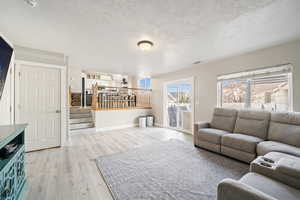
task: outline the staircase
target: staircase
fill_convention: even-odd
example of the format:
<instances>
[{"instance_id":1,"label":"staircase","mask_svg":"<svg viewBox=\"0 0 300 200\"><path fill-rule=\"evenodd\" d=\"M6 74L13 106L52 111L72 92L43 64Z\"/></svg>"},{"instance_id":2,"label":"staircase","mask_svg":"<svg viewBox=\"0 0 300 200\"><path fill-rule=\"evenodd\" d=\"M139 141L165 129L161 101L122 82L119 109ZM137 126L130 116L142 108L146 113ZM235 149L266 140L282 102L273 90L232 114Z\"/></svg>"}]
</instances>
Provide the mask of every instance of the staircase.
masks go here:
<instances>
[{"instance_id":1,"label":"staircase","mask_svg":"<svg viewBox=\"0 0 300 200\"><path fill-rule=\"evenodd\" d=\"M70 131L73 132L82 131L91 129L95 128L94 123L91 110L90 108L72 107L70 109Z\"/></svg>"}]
</instances>

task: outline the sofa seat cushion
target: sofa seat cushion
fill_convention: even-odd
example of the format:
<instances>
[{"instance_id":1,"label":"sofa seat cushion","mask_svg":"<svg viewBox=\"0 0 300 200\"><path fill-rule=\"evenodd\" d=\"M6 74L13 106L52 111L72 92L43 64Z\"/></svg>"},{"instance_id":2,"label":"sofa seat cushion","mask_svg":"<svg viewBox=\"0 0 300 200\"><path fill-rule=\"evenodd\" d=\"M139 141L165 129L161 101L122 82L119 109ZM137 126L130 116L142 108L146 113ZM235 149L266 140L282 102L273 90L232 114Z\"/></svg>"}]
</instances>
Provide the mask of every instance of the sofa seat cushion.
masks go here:
<instances>
[{"instance_id":1,"label":"sofa seat cushion","mask_svg":"<svg viewBox=\"0 0 300 200\"><path fill-rule=\"evenodd\" d=\"M277 199L288 200L295 200L300 199L300 190L298 190L294 188L277 181L259 174L255 173L248 173L240 179L240 182L253 187Z\"/></svg>"},{"instance_id":2,"label":"sofa seat cushion","mask_svg":"<svg viewBox=\"0 0 300 200\"><path fill-rule=\"evenodd\" d=\"M281 158L278 162L275 170L286 175L291 176L292 176L299 179L300 181L300 159L299 159Z\"/></svg>"},{"instance_id":3,"label":"sofa seat cushion","mask_svg":"<svg viewBox=\"0 0 300 200\"><path fill-rule=\"evenodd\" d=\"M223 145L221 145L220 149L222 154L232 158L234 158L241 161L248 163L250 163L256 158L256 154L254 153L250 153L240 150L235 149L231 147L227 147Z\"/></svg>"},{"instance_id":4,"label":"sofa seat cushion","mask_svg":"<svg viewBox=\"0 0 300 200\"><path fill-rule=\"evenodd\" d=\"M300 157L300 148L290 145L278 142L272 141L266 141L259 143L257 146L257 151L258 155L264 155L270 152L280 152L284 153L289 154Z\"/></svg>"},{"instance_id":5,"label":"sofa seat cushion","mask_svg":"<svg viewBox=\"0 0 300 200\"><path fill-rule=\"evenodd\" d=\"M209 128L205 128L203 129L199 129L197 134L199 139L202 140L215 144L221 144L221 137L226 134L230 134L229 132L217 129Z\"/></svg>"},{"instance_id":6,"label":"sofa seat cushion","mask_svg":"<svg viewBox=\"0 0 300 200\"><path fill-rule=\"evenodd\" d=\"M257 143L262 142L263 140L257 137L245 135L243 134L239 134L233 133L235 134L224 135L221 140L221 144L227 147L228 147L242 151L254 154L256 153L256 147Z\"/></svg>"}]
</instances>

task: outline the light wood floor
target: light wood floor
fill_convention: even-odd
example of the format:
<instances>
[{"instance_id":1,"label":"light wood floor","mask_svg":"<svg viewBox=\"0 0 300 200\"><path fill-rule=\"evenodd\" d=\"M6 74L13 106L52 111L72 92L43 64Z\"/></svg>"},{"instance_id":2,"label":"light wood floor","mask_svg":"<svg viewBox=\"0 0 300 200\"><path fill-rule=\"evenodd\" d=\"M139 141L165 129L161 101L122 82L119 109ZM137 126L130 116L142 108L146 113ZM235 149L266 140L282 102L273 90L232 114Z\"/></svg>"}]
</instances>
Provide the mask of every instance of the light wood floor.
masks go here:
<instances>
[{"instance_id":1,"label":"light wood floor","mask_svg":"<svg viewBox=\"0 0 300 200\"><path fill-rule=\"evenodd\" d=\"M94 159L102 155L107 155L128 150L139 146L146 145L158 140L167 140L173 138L181 139L185 141L192 142L192 136L172 130L161 128L149 128L145 129L133 128L126 129L72 136L72 140L67 147L58 148L29 153L26 154L26 166L29 185L28 200L113 200L95 164Z\"/></svg>"}]
</instances>

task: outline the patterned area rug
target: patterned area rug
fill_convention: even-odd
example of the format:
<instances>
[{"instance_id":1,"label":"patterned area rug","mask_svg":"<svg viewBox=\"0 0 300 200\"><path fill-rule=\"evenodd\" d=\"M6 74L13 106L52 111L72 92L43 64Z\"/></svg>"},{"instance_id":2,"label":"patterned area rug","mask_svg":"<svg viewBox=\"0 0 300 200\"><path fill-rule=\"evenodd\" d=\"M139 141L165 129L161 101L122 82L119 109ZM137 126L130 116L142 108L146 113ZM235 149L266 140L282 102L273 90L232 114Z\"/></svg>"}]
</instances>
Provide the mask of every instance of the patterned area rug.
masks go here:
<instances>
[{"instance_id":1,"label":"patterned area rug","mask_svg":"<svg viewBox=\"0 0 300 200\"><path fill-rule=\"evenodd\" d=\"M106 156L102 156L96 159L97 165L112 195L115 200L209 200L216 199L217 191L217 186L220 181L225 178L231 178L238 179L244 174L248 172L249 165L240 162L211 152L196 148L190 144L174 139L165 142L161 142L130 150L131 151Z\"/></svg>"}]
</instances>

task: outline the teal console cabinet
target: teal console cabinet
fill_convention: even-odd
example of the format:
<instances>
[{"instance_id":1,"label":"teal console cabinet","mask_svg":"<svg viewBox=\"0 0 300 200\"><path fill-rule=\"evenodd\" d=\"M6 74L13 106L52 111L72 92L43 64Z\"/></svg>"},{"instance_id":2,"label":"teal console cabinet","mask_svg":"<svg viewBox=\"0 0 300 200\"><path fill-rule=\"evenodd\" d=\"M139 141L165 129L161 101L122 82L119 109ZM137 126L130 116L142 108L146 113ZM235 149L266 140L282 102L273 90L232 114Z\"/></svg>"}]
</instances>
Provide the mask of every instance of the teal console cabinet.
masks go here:
<instances>
[{"instance_id":1,"label":"teal console cabinet","mask_svg":"<svg viewBox=\"0 0 300 200\"><path fill-rule=\"evenodd\" d=\"M4 148L7 145L12 144L16 144L17 146L16 150L13 153L6 157L0 157L0 200L25 200L27 191L27 184L25 172L25 161L24 156L25 152L24 139L25 129L27 125L25 124L19 124L21 125L16 125L0 126L0 149Z\"/></svg>"}]
</instances>

